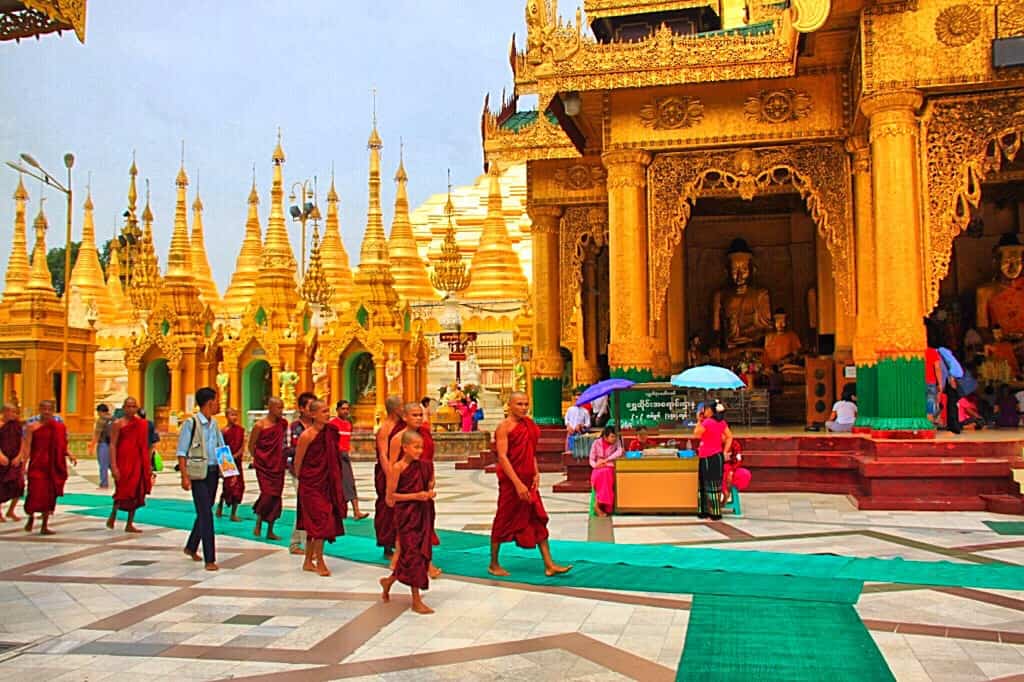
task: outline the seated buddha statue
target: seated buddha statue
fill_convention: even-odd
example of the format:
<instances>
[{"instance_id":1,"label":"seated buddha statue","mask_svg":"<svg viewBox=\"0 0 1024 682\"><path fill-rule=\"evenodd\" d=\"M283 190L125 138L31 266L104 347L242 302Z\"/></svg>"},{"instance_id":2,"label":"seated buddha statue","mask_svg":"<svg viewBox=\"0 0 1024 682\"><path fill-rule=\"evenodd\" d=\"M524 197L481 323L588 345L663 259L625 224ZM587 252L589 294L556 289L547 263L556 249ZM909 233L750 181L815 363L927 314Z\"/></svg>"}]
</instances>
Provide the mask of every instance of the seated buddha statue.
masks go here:
<instances>
[{"instance_id":1,"label":"seated buddha statue","mask_svg":"<svg viewBox=\"0 0 1024 682\"><path fill-rule=\"evenodd\" d=\"M787 366L793 366L798 358L801 348L801 341L798 335L788 328L788 315L784 309L778 308L773 315L774 330L766 335L764 341L764 362L767 367L778 365L784 372Z\"/></svg>"},{"instance_id":2,"label":"seated buddha statue","mask_svg":"<svg viewBox=\"0 0 1024 682\"><path fill-rule=\"evenodd\" d=\"M1022 257L1024 257L1024 247L1016 234L1011 233L1003 235L995 249L998 271L995 282L979 287L977 291L976 311L978 327L990 329L999 326L1007 339L1016 339L1024 337L1024 277L1022 277Z\"/></svg>"},{"instance_id":3,"label":"seated buddha statue","mask_svg":"<svg viewBox=\"0 0 1024 682\"><path fill-rule=\"evenodd\" d=\"M750 284L753 273L753 253L744 239L733 240L728 252L728 270L731 286L715 293L713 304L713 329L724 338L727 349L759 347L766 334L771 328L771 314L770 297L767 290Z\"/></svg>"},{"instance_id":4,"label":"seated buddha statue","mask_svg":"<svg viewBox=\"0 0 1024 682\"><path fill-rule=\"evenodd\" d=\"M992 326L992 343L984 345L984 352L989 364L998 365L1005 365L1005 371L997 378L1001 381L1007 381L1020 375L1020 365L1016 356L1014 345L1005 339L1000 325Z\"/></svg>"}]
</instances>

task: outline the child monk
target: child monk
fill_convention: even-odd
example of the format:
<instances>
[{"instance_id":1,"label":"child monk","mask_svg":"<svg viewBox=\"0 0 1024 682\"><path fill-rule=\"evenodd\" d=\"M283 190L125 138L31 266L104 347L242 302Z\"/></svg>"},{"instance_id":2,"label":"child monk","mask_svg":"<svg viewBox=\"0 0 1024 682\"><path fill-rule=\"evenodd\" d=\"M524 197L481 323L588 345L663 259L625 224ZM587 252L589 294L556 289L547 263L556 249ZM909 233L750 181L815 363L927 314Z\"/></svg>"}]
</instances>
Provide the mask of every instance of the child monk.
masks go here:
<instances>
[{"instance_id":1,"label":"child monk","mask_svg":"<svg viewBox=\"0 0 1024 682\"><path fill-rule=\"evenodd\" d=\"M403 434L408 431L419 432L423 439L423 448L419 462L429 483L429 490L433 491L435 486L434 463L434 442L429 427L425 425L425 410L419 402L410 402L404 406L402 419L400 423L404 425L391 440L389 448L389 467L394 466L402 456L401 443ZM430 579L437 579L443 572L431 562L428 569ZM392 556L391 567L395 567L396 557L401 550L400 538L396 538L395 552ZM441 543L432 525L431 530L431 541L433 546L437 546ZM430 499L428 503L431 507L430 518L435 520L434 501Z\"/></svg>"},{"instance_id":2,"label":"child monk","mask_svg":"<svg viewBox=\"0 0 1024 682\"><path fill-rule=\"evenodd\" d=\"M333 543L337 536L344 534L343 518L346 513L347 505L342 484L342 474L340 461L337 455L339 433L336 427L330 423L330 412L326 401L317 399L310 402L307 409L313 421L312 425L304 429L297 442L294 463L295 474L298 480L298 508L299 518L297 528L306 532L305 560L303 570L315 572L324 577L332 575L325 563L323 554L325 541Z\"/></svg>"},{"instance_id":3,"label":"child monk","mask_svg":"<svg viewBox=\"0 0 1024 682\"><path fill-rule=\"evenodd\" d=\"M10 502L6 514L0 508L0 522L4 522L8 519L15 521L21 520L15 513L15 508L25 491L25 474L21 455L23 426L19 418L17 409L13 404L7 403L3 405L2 424L0 428L0 505Z\"/></svg>"},{"instance_id":4,"label":"child monk","mask_svg":"<svg viewBox=\"0 0 1024 682\"><path fill-rule=\"evenodd\" d=\"M401 445L402 457L388 472L386 495L387 502L394 507L394 522L401 549L396 552L397 559L390 575L381 579L382 599L389 602L391 586L397 581L410 586L413 611L424 615L434 613L422 600L420 592L429 588L428 568L432 557L433 506L429 503L435 498L435 492L431 490L428 473L420 462L423 450L423 436L416 430L406 430L402 435Z\"/></svg>"},{"instance_id":5,"label":"child monk","mask_svg":"<svg viewBox=\"0 0 1024 682\"><path fill-rule=\"evenodd\" d=\"M139 407L137 400L133 397L127 397L123 404L123 416L112 424L110 437L111 471L115 480L115 490L113 496L113 507L106 524L108 529L114 529L118 509L128 513L125 529L125 533L141 533L141 530L134 526L134 517L137 509L145 505L145 498L152 490L152 466L149 451L148 422L138 415Z\"/></svg>"},{"instance_id":6,"label":"child monk","mask_svg":"<svg viewBox=\"0 0 1024 682\"><path fill-rule=\"evenodd\" d=\"M283 401L277 397L273 397L268 400L268 414L254 424L249 436L249 447L255 467L260 494L253 506L253 511L257 517L253 535L257 537L261 537L263 521L268 524L267 539L279 541L280 537L273 532L273 524L281 514L283 489L285 480L286 462L284 452L284 447L288 422L283 416Z\"/></svg>"},{"instance_id":7,"label":"child monk","mask_svg":"<svg viewBox=\"0 0 1024 682\"><path fill-rule=\"evenodd\" d=\"M228 408L225 413L228 424L222 432L225 444L230 448L238 471L238 476L224 478L221 498L218 504L216 514L218 518L222 517L223 507L225 503L229 505L231 509L230 521L235 522L241 521L236 512L242 500L245 489L243 459L243 446L245 438L244 428L240 424L240 412L234 408Z\"/></svg>"}]
</instances>

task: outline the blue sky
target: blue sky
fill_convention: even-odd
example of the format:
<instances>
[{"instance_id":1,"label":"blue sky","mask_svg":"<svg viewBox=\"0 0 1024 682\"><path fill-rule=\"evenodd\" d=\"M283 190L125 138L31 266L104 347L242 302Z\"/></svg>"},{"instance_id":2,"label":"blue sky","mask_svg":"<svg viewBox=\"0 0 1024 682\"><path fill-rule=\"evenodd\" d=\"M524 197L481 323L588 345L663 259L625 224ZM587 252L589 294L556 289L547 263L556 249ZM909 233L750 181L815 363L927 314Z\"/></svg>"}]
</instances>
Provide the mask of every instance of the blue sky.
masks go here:
<instances>
[{"instance_id":1,"label":"blue sky","mask_svg":"<svg viewBox=\"0 0 1024 682\"><path fill-rule=\"evenodd\" d=\"M221 293L228 283L243 233L253 162L261 198L260 213L264 227L269 210L271 159L278 125L283 132L286 189L294 181L318 176L322 203L333 161L341 204L342 238L355 265L366 213L367 140L371 122L371 88L377 87L378 128L383 139L383 197L386 225L390 225L400 135L403 139L413 207L445 187L448 166L455 184L469 184L482 170L479 119L485 91L495 100L511 80L507 54L511 34L523 35L524 0L393 0L366 2L359 0L256 1L140 0L89 2L86 44L82 45L70 34L0 44L0 88L5 106L0 122L0 161L15 160L20 152L30 152L52 173L63 173L62 154L75 152L75 239L79 239L87 176L90 171L98 238L110 238L126 206L127 172L134 148L141 178L150 178L157 245L163 267L173 225L176 177L183 138L192 205L197 178L203 201L208 254ZM6 266L13 223L17 174L0 165L0 273ZM46 189L50 247L63 241L63 196ZM42 188L30 181L29 227ZM296 250L298 226L289 224Z\"/></svg>"}]
</instances>

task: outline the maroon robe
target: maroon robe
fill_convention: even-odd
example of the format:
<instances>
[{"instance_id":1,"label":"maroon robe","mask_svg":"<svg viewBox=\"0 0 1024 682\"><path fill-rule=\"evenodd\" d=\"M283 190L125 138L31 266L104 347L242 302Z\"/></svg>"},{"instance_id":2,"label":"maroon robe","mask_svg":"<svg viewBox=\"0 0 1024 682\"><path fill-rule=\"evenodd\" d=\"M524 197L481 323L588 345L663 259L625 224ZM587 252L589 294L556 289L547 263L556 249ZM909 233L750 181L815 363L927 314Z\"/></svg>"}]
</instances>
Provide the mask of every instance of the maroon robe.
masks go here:
<instances>
[{"instance_id":1,"label":"maroon robe","mask_svg":"<svg viewBox=\"0 0 1024 682\"><path fill-rule=\"evenodd\" d=\"M28 485L24 507L26 514L54 512L57 498L63 495L64 486L68 476L66 459L67 451L67 431L63 423L50 419L39 426L32 434L31 446L27 473Z\"/></svg>"},{"instance_id":2,"label":"maroon robe","mask_svg":"<svg viewBox=\"0 0 1024 682\"><path fill-rule=\"evenodd\" d=\"M124 418L120 422L116 451L116 460L118 475L115 481L115 490L112 497L119 510L131 512L145 505L145 497L152 491L152 465L149 450L149 434L147 420L137 416L129 420Z\"/></svg>"},{"instance_id":3,"label":"maroon robe","mask_svg":"<svg viewBox=\"0 0 1024 682\"><path fill-rule=\"evenodd\" d=\"M24 494L25 486L24 466L20 464L13 466L9 463L20 453L22 442L23 423L16 419L5 423L0 428L0 449L9 461L8 466L0 466L0 504L18 499Z\"/></svg>"},{"instance_id":4,"label":"maroon robe","mask_svg":"<svg viewBox=\"0 0 1024 682\"><path fill-rule=\"evenodd\" d=\"M327 423L309 444L303 458L298 476L298 529L307 531L307 540L324 540L332 543L338 535L344 535L343 520L347 507L342 486L342 472L337 454L339 433L337 427Z\"/></svg>"},{"instance_id":5,"label":"maroon robe","mask_svg":"<svg viewBox=\"0 0 1024 682\"><path fill-rule=\"evenodd\" d=\"M260 494L253 506L253 512L265 522L273 522L281 515L283 490L285 479L286 463L284 453L284 443L288 424L286 420L280 418L273 426L261 430L254 447L254 462Z\"/></svg>"},{"instance_id":6,"label":"maroon robe","mask_svg":"<svg viewBox=\"0 0 1024 682\"><path fill-rule=\"evenodd\" d=\"M399 420L388 436L383 453L378 451L374 472L374 481L376 493L374 523L377 545L386 549L394 548L395 543L394 510L386 504L386 491L387 479L386 474L380 463L382 458L388 458L391 439L406 427L404 420Z\"/></svg>"},{"instance_id":7,"label":"maroon robe","mask_svg":"<svg viewBox=\"0 0 1024 682\"><path fill-rule=\"evenodd\" d=\"M435 478L434 463L435 445L430 428L424 423L418 430L423 439L423 450L419 461L428 485ZM436 546L440 544L440 541L433 524L434 519L436 519L435 500L431 499L426 503L430 506L431 528L431 539L432 545Z\"/></svg>"},{"instance_id":8,"label":"maroon robe","mask_svg":"<svg viewBox=\"0 0 1024 682\"><path fill-rule=\"evenodd\" d=\"M533 491L529 503L520 499L511 480L507 477L500 465L497 470L499 489L497 511L492 525L491 540L498 543L515 541L518 546L525 548L533 548L540 542L548 538L547 522L548 518L538 491ZM529 417L524 417L508 434L508 458L513 469L520 480L528 489L532 488L536 472L536 450L540 433L539 427Z\"/></svg>"},{"instance_id":9,"label":"maroon robe","mask_svg":"<svg viewBox=\"0 0 1024 682\"><path fill-rule=\"evenodd\" d=\"M429 586L428 569L432 559L432 538L435 514L433 505L432 501L397 501L394 508L394 521L401 548L393 575L399 582L425 591ZM430 468L421 460L410 461L399 477L395 494L412 494L429 490L430 480Z\"/></svg>"},{"instance_id":10,"label":"maroon robe","mask_svg":"<svg viewBox=\"0 0 1024 682\"><path fill-rule=\"evenodd\" d=\"M245 430L240 425L230 425L222 431L225 444L231 449L239 474L235 476L224 478L223 483L221 502L230 505L236 505L241 503L245 488L243 460L243 448L245 437Z\"/></svg>"}]
</instances>

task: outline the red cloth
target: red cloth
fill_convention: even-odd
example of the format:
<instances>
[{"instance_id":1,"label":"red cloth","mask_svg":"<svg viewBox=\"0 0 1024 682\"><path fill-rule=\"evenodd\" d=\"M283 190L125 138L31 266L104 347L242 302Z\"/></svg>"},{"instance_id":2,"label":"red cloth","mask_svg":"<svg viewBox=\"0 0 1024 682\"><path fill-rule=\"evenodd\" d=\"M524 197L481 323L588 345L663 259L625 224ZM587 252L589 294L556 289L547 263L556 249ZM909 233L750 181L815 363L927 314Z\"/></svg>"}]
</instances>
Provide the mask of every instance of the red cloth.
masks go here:
<instances>
[{"instance_id":1,"label":"red cloth","mask_svg":"<svg viewBox=\"0 0 1024 682\"><path fill-rule=\"evenodd\" d=\"M491 541L501 543L513 541L522 548L533 548L540 542L548 538L547 522L548 518L538 491L533 491L529 503L520 499L511 480L506 475L499 465L497 472L499 484L499 491L496 515L492 524ZM508 435L508 458L515 473L527 488L532 488L536 471L536 450L541 429L529 418L524 416Z\"/></svg>"},{"instance_id":2,"label":"red cloth","mask_svg":"<svg viewBox=\"0 0 1024 682\"><path fill-rule=\"evenodd\" d=\"M394 509L394 517L397 535L400 541L401 549L393 574L399 582L423 590L429 588L428 568L432 559L432 541L435 513L433 500L425 502L421 501L408 501L396 502ZM429 490L430 472L422 460L409 462L399 477L395 493L410 494Z\"/></svg>"},{"instance_id":3,"label":"red cloth","mask_svg":"<svg viewBox=\"0 0 1024 682\"><path fill-rule=\"evenodd\" d=\"M334 417L328 422L335 426L339 432L338 449L341 452L351 452L351 438L353 427L351 420Z\"/></svg>"},{"instance_id":4,"label":"red cloth","mask_svg":"<svg viewBox=\"0 0 1024 682\"><path fill-rule=\"evenodd\" d=\"M626 451L641 451L645 448L653 448L658 447L658 443L657 439L648 437L648 438L645 444L641 444L638 438L635 437L630 440Z\"/></svg>"},{"instance_id":5,"label":"red cloth","mask_svg":"<svg viewBox=\"0 0 1024 682\"><path fill-rule=\"evenodd\" d=\"M116 462L118 470L113 499L118 509L129 512L145 505L145 497L152 491L152 465L149 451L148 424L145 419L136 416L130 419L122 418L119 422L119 430L116 451Z\"/></svg>"},{"instance_id":6,"label":"red cloth","mask_svg":"<svg viewBox=\"0 0 1024 682\"><path fill-rule=\"evenodd\" d=\"M222 432L225 444L229 447L235 460L239 475L231 477L224 478L223 483L221 502L230 505L241 504L245 488L243 458L243 448L245 437L245 430L239 425L228 425Z\"/></svg>"},{"instance_id":7,"label":"red cloth","mask_svg":"<svg viewBox=\"0 0 1024 682\"><path fill-rule=\"evenodd\" d=\"M419 461L421 467L424 471L428 485L434 480L435 474L434 465L435 445L430 428L425 424L420 426L418 431L423 438L423 450ZM430 505L431 521L431 539L432 545L436 546L440 544L439 538L433 525L433 521L436 517L435 502L432 498L426 503Z\"/></svg>"},{"instance_id":8,"label":"red cloth","mask_svg":"<svg viewBox=\"0 0 1024 682\"><path fill-rule=\"evenodd\" d=\"M280 418L273 426L264 428L260 432L254 447L254 462L260 494L253 506L253 512L264 521L273 523L282 513L282 497L285 478L286 463L284 453L284 442L288 425L286 420Z\"/></svg>"},{"instance_id":9,"label":"red cloth","mask_svg":"<svg viewBox=\"0 0 1024 682\"><path fill-rule=\"evenodd\" d=\"M308 540L325 540L332 543L338 535L344 535L343 520L347 507L342 487L342 475L338 455L338 430L329 422L320 431L307 448L298 476L298 529L306 531Z\"/></svg>"},{"instance_id":10,"label":"red cloth","mask_svg":"<svg viewBox=\"0 0 1024 682\"><path fill-rule=\"evenodd\" d=\"M380 463L382 457L387 458L389 454L389 450L391 439L406 427L404 420L399 420L390 433L385 443L383 454L378 449L374 472L374 481L376 493L374 523L377 545L386 549L395 547L394 509L386 504L386 474Z\"/></svg>"},{"instance_id":11,"label":"red cloth","mask_svg":"<svg viewBox=\"0 0 1024 682\"><path fill-rule=\"evenodd\" d=\"M24 466L20 464L16 466L0 466L0 504L20 498L24 493L25 485ZM10 462L21 452L23 424L17 419L4 423L0 430L0 449Z\"/></svg>"},{"instance_id":12,"label":"red cloth","mask_svg":"<svg viewBox=\"0 0 1024 682\"><path fill-rule=\"evenodd\" d=\"M64 423L51 419L44 422L32 433L32 437L27 475L28 480L27 493L24 508L26 513L49 513L55 510L57 498L63 495L64 486L68 476L66 459L67 451L67 433Z\"/></svg>"}]
</instances>

